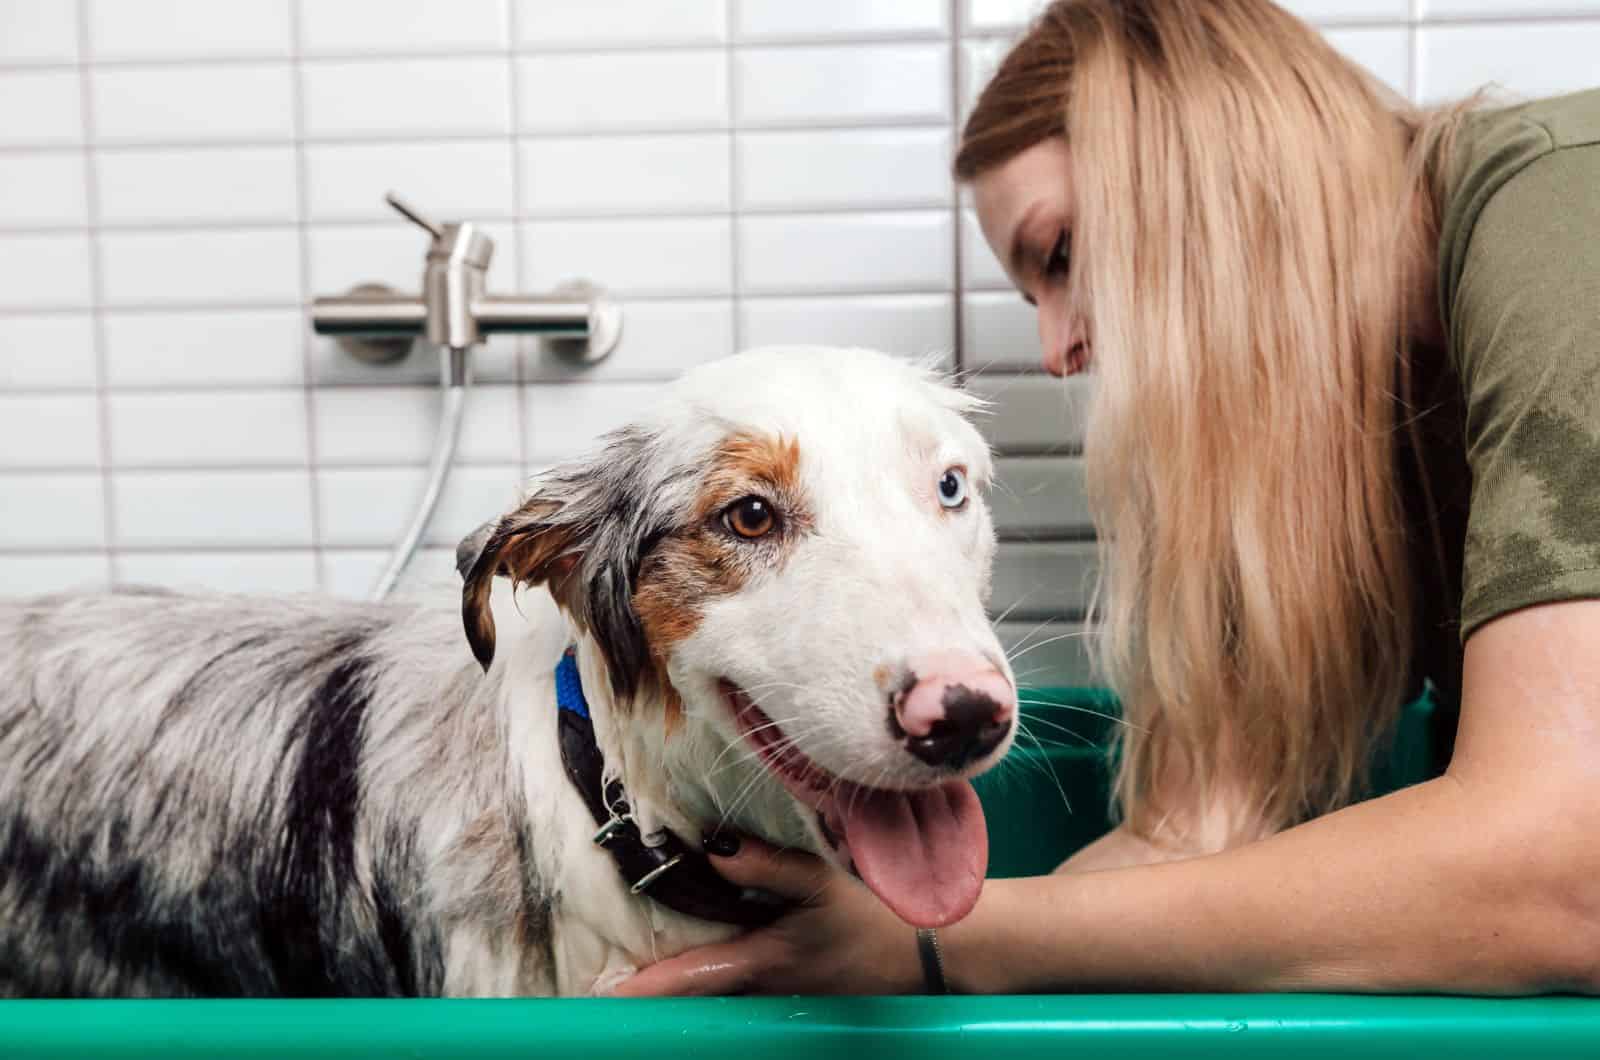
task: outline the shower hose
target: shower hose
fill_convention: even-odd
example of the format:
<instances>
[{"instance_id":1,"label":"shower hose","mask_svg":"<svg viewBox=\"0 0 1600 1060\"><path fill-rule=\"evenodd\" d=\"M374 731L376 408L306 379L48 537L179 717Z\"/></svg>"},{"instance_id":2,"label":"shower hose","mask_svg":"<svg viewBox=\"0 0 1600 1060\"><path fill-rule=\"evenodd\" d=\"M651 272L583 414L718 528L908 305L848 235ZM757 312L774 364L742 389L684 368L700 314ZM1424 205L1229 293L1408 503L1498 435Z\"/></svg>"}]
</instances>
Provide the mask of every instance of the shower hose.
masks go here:
<instances>
[{"instance_id":1,"label":"shower hose","mask_svg":"<svg viewBox=\"0 0 1600 1060\"><path fill-rule=\"evenodd\" d=\"M380 601L391 595L410 565L434 514L453 465L460 434L469 379L468 350L441 346L441 414L423 490L405 532L393 548L385 567L370 591L369 599Z\"/></svg>"}]
</instances>

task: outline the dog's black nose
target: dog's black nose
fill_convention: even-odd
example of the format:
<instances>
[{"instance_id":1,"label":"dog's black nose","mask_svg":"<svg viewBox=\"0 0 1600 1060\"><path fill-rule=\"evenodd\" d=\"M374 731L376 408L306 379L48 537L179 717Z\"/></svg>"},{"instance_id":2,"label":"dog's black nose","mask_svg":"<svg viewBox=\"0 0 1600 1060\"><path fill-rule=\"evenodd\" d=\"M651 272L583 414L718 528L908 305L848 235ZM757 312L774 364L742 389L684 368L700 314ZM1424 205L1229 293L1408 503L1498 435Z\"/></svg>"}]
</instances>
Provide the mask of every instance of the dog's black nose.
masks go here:
<instances>
[{"instance_id":1,"label":"dog's black nose","mask_svg":"<svg viewBox=\"0 0 1600 1060\"><path fill-rule=\"evenodd\" d=\"M957 770L989 753L1005 739L1011 723L1010 714L991 696L959 684L946 687L942 699L943 717L933 722L925 736L907 736L905 744L910 753L930 766Z\"/></svg>"}]
</instances>

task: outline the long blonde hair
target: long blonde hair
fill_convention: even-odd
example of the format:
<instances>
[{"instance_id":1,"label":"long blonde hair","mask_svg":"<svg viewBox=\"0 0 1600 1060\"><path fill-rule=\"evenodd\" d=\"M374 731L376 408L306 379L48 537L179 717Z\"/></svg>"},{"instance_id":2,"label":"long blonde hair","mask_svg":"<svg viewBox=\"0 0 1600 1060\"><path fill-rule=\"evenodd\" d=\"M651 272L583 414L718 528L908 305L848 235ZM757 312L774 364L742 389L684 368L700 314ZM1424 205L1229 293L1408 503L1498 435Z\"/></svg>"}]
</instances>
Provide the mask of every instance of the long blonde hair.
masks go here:
<instances>
[{"instance_id":1,"label":"long blonde hair","mask_svg":"<svg viewBox=\"0 0 1600 1060\"><path fill-rule=\"evenodd\" d=\"M1096 658L1126 712L1115 791L1123 816L1137 833L1212 849L1260 836L1343 805L1362 792L1367 761L1400 706L1411 660L1414 591L1405 512L1395 476L1412 302L1433 230L1434 176L1452 117L1413 113L1303 23L1266 0L1062 0L1049 6L1003 62L974 108L955 163L958 177L969 180L1049 136L1065 135L1072 148L1076 209L1070 296L1086 315L1098 378L1084 448L1101 552Z\"/></svg>"}]
</instances>

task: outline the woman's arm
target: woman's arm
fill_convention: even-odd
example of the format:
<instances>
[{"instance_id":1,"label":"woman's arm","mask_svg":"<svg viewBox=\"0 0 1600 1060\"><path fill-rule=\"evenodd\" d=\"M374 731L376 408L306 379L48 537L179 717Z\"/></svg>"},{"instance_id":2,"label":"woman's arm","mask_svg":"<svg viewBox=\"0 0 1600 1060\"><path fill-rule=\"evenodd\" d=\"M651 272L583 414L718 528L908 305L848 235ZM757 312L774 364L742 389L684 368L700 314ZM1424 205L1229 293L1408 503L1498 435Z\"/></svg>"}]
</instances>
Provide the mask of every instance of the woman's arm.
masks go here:
<instances>
[{"instance_id":1,"label":"woman's arm","mask_svg":"<svg viewBox=\"0 0 1600 1060\"><path fill-rule=\"evenodd\" d=\"M1455 759L1446 776L1223 853L1166 864L990 882L972 916L941 933L947 973L958 989L987 993L1101 990L1277 991L1282 990L1436 991L1496 994L1600 990L1600 601L1530 608L1484 626L1467 645L1462 717ZM820 877L810 859L760 852L730 863L730 875L815 901L766 931L661 963L626 983L624 993L873 992L916 989L920 979L910 930L849 881Z\"/></svg>"}]
</instances>

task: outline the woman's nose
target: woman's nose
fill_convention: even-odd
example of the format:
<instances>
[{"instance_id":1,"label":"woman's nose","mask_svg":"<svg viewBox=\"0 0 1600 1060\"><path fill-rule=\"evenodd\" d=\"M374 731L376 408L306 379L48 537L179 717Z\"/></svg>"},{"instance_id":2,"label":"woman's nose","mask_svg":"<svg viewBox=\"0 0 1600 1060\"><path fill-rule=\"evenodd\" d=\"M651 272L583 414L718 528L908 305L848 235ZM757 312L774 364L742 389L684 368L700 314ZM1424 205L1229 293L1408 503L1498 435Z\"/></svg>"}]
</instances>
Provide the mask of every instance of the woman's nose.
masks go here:
<instances>
[{"instance_id":1,"label":"woman's nose","mask_svg":"<svg viewBox=\"0 0 1600 1060\"><path fill-rule=\"evenodd\" d=\"M1041 306L1038 312L1038 326L1043 368L1054 376L1065 376L1068 370L1068 355L1075 344L1074 330L1066 318L1066 314L1059 310L1054 310Z\"/></svg>"}]
</instances>

